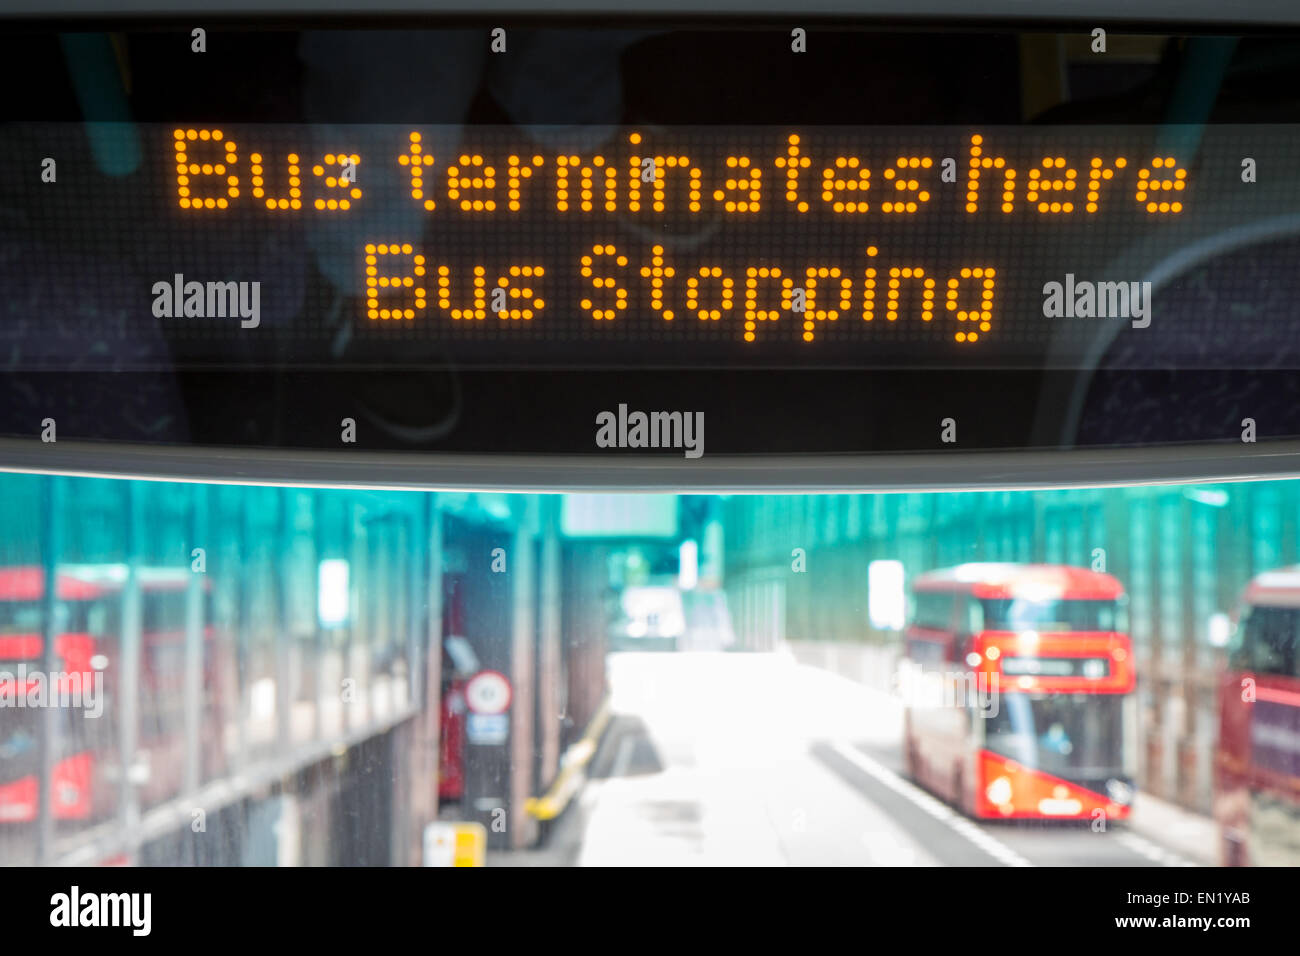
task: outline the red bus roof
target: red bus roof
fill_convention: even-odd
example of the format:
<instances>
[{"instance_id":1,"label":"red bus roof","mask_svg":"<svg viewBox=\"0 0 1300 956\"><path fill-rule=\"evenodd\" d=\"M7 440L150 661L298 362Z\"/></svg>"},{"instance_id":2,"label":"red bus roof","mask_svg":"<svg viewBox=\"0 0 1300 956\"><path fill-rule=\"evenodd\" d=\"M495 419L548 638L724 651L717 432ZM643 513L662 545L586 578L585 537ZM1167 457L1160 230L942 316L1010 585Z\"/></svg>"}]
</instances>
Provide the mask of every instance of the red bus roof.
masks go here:
<instances>
[{"instance_id":1,"label":"red bus roof","mask_svg":"<svg viewBox=\"0 0 1300 956\"><path fill-rule=\"evenodd\" d=\"M125 585L129 567L124 563L107 563L103 564L67 565L59 570L75 575L81 579L99 584L109 591L118 591ZM141 588L148 592L182 590L188 585L191 573L188 567L162 567L140 566L137 570Z\"/></svg>"},{"instance_id":2,"label":"red bus roof","mask_svg":"<svg viewBox=\"0 0 1300 956\"><path fill-rule=\"evenodd\" d=\"M88 600L119 592L124 585L127 575L127 565L120 563L90 565L65 565L58 568L58 597L63 600ZM0 567L0 601L36 601L43 596L44 570L38 566L22 566ZM149 592L183 590L187 585L191 571L186 567L141 567L138 571L141 588ZM209 586L205 578L205 590Z\"/></svg>"},{"instance_id":3,"label":"red bus roof","mask_svg":"<svg viewBox=\"0 0 1300 956\"><path fill-rule=\"evenodd\" d=\"M38 601L44 593L44 573L42 568L33 566L0 568L0 601ZM109 592L102 585L62 571L58 574L58 598L66 600L83 600L97 598Z\"/></svg>"},{"instance_id":4,"label":"red bus roof","mask_svg":"<svg viewBox=\"0 0 1300 956\"><path fill-rule=\"evenodd\" d=\"M1259 574L1249 582L1243 595L1243 602L1252 605L1287 607L1300 607L1300 565L1294 565Z\"/></svg>"},{"instance_id":5,"label":"red bus roof","mask_svg":"<svg viewBox=\"0 0 1300 956\"><path fill-rule=\"evenodd\" d=\"M1060 599L1113 600L1123 595L1123 586L1111 575L1086 569L1062 565L1004 563L969 563L954 567L927 572L913 579L913 591L968 593L977 598L1002 599L1021 597L1049 600Z\"/></svg>"}]
</instances>

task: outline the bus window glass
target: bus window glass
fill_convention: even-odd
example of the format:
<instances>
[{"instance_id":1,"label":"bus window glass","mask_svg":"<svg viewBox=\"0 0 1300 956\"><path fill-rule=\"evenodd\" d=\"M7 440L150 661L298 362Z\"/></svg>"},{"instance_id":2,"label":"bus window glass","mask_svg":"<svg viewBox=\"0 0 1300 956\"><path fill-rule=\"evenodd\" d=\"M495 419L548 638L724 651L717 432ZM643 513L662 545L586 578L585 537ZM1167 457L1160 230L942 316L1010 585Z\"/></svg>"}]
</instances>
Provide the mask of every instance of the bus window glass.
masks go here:
<instances>
[{"instance_id":1,"label":"bus window glass","mask_svg":"<svg viewBox=\"0 0 1300 956\"><path fill-rule=\"evenodd\" d=\"M1083 780L1102 780L1122 773L1120 756L1122 699L1120 695L1052 695L1041 697L1019 694L1004 694L996 714L988 716L986 738L989 749L1028 767L1068 779Z\"/></svg>"},{"instance_id":2,"label":"bus window glass","mask_svg":"<svg viewBox=\"0 0 1300 956\"><path fill-rule=\"evenodd\" d=\"M38 741L39 730L37 722L41 711L15 708L2 708L0 712L0 785L12 782L34 773L38 765Z\"/></svg>"},{"instance_id":3,"label":"bus window glass","mask_svg":"<svg viewBox=\"0 0 1300 956\"><path fill-rule=\"evenodd\" d=\"M1232 663L1235 668L1250 669L1262 674L1285 675L1297 675L1295 650L1297 634L1300 629L1300 608L1254 607L1238 629L1238 642L1232 652Z\"/></svg>"},{"instance_id":4,"label":"bus window glass","mask_svg":"<svg viewBox=\"0 0 1300 956\"><path fill-rule=\"evenodd\" d=\"M948 631L952 628L953 595L944 593L930 593L922 592L915 596L916 609L913 623L915 627L929 630Z\"/></svg>"},{"instance_id":5,"label":"bus window glass","mask_svg":"<svg viewBox=\"0 0 1300 956\"><path fill-rule=\"evenodd\" d=\"M1002 631L1122 631L1124 624L1120 605L1115 601L1083 600L1037 600L1026 598L988 599L983 601L984 627L989 630Z\"/></svg>"}]
</instances>

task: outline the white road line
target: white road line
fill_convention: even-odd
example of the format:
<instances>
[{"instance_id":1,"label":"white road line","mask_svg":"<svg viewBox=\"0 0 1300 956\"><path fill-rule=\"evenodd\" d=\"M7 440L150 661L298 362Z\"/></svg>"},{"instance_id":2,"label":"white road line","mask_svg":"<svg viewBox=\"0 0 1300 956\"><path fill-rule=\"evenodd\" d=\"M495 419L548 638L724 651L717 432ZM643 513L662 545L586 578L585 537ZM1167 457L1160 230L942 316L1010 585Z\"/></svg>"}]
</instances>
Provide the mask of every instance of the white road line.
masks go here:
<instances>
[{"instance_id":1,"label":"white road line","mask_svg":"<svg viewBox=\"0 0 1300 956\"><path fill-rule=\"evenodd\" d=\"M1126 831L1116 835L1116 840L1135 852L1160 865L1174 867L1193 867L1197 864L1163 848L1152 842L1130 831Z\"/></svg>"},{"instance_id":2,"label":"white road line","mask_svg":"<svg viewBox=\"0 0 1300 956\"><path fill-rule=\"evenodd\" d=\"M898 775L856 748L842 743L831 743L831 749L882 784L905 798L928 814L946 825L995 859L1007 866L1026 867L1034 866L1031 862L948 806Z\"/></svg>"}]
</instances>

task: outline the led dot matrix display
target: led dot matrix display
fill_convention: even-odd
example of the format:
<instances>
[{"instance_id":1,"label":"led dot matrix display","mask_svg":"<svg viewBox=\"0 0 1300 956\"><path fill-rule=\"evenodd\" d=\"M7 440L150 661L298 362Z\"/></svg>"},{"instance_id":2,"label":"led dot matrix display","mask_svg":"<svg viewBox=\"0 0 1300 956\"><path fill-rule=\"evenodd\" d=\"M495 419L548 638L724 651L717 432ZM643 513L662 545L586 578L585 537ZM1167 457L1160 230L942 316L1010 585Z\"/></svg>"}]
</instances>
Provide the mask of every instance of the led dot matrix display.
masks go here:
<instances>
[{"instance_id":1,"label":"led dot matrix display","mask_svg":"<svg viewBox=\"0 0 1300 956\"><path fill-rule=\"evenodd\" d=\"M587 364L729 362L872 365L1033 364L1051 352L1064 362L1080 361L1106 315L1049 314L1043 307L1048 283L1140 283L1159 256L1268 212L1236 178L1243 139L1259 157L1284 153L1288 134L1256 127L1208 127L1194 151L1168 147L1154 127L671 127L611 130L600 143L565 146L559 134L538 140L517 127L177 124L149 127L153 207L146 204L93 228L161 234L174 259L162 272L194 275L223 247L232 261L265 245L298 251L282 272L257 273L268 292L313 270L322 276L356 335L397 350L399 342L445 343L465 360ZM221 339L212 326L179 315L172 322L196 338ZM318 323L289 316L296 336L326 338ZM320 314L320 303L306 303L297 314Z\"/></svg>"}]
</instances>

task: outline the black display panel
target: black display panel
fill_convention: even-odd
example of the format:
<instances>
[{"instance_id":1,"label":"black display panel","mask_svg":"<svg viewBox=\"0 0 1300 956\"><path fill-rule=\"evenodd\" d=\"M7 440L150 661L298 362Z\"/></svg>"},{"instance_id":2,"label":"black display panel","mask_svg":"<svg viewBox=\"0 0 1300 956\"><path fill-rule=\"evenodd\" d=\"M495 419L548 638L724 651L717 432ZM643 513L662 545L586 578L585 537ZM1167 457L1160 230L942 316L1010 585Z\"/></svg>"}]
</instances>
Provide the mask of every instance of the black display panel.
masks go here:
<instances>
[{"instance_id":1,"label":"black display panel","mask_svg":"<svg viewBox=\"0 0 1300 956\"><path fill-rule=\"evenodd\" d=\"M39 439L53 420L62 438L212 445L599 454L663 450L636 439L636 412L707 421L707 454L1107 447L1300 436L1298 255L1300 44L1294 37L1113 35L1106 53L1088 28L1045 35L1006 27L951 30L857 23L480 23L414 23L215 23L196 35L189 24L8 25L0 39L10 88L25 90L0 133L2 434ZM1049 96L1039 60L1054 44L1065 77Z\"/></svg>"},{"instance_id":2,"label":"black display panel","mask_svg":"<svg viewBox=\"0 0 1300 956\"><path fill-rule=\"evenodd\" d=\"M122 315L127 341L159 333L173 346L167 363L182 367L273 358L276 333L294 344L283 360L294 366L366 364L361 355L331 357L333 308L361 348L399 364L406 348L435 347L458 365L522 368L623 367L1090 368L1107 345L1125 353L1131 366L1251 368L1300 362L1286 327L1288 304L1300 298L1295 274L1279 273L1261 312L1244 319L1187 310L1166 280L1225 239L1300 201L1300 179L1285 178L1286 192L1242 181L1243 161L1282 174L1300 140L1288 127L961 127L667 127L648 135L634 129L367 126L179 126L103 124L92 130L107 155L144 150L136 170L86 195L33 183L22 198L45 248L88 255L74 280L96 291L97 307ZM80 125L20 124L8 130L6 147L39 168L44 156L74 156L88 132ZM27 369L69 365L68 347L15 320L0 330L0 345L21 349ZM138 285L118 282L117 264L107 249L156 265L145 309ZM150 359L108 351L90 352L84 360L129 369ZM30 263L16 258L2 279L17 288ZM308 294L301 280L309 269L328 280Z\"/></svg>"}]
</instances>

